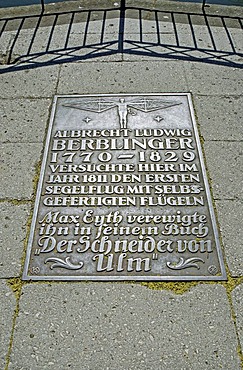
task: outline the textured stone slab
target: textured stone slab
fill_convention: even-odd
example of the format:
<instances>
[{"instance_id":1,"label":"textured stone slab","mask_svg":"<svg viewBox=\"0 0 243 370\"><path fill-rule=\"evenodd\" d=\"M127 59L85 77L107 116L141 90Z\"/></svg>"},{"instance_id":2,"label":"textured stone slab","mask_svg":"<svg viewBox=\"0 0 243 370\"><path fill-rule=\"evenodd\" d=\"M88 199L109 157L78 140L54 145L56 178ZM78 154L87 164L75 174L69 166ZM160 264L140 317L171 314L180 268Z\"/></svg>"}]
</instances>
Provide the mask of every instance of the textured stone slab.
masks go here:
<instances>
[{"instance_id":1,"label":"textured stone slab","mask_svg":"<svg viewBox=\"0 0 243 370\"><path fill-rule=\"evenodd\" d=\"M175 62L171 63L161 62L127 62L119 63L115 62L105 63L100 62L98 63L80 63L69 65L67 64L62 66L58 86L58 93L63 94L64 90L66 94L81 93L92 93L94 92L99 93L122 92L135 93L139 91L146 92L169 92L173 91L176 92L187 91L187 86L183 70L180 63Z\"/></svg>"},{"instance_id":2,"label":"textured stone slab","mask_svg":"<svg viewBox=\"0 0 243 370\"><path fill-rule=\"evenodd\" d=\"M196 49L188 50L185 54L185 49L187 49L187 46L182 46L178 47L174 45L176 40L172 34L160 34L160 39L165 41L165 45L157 45L156 40L157 36L152 34L145 34L143 44L136 40L139 35L132 36L134 35L129 35L129 37L124 44L124 48L123 61L132 61L136 62L141 61L168 61L170 60L175 61L182 60L181 65L185 64L192 60L210 65L217 64L217 59L221 58L219 52L210 52L210 59L208 56L208 51L204 51L201 49ZM239 57L234 55L224 59L224 64L236 63L240 63ZM189 92L194 92L191 88ZM208 62L204 59L208 58ZM174 46L170 46L171 43ZM188 72L184 72L185 74Z\"/></svg>"},{"instance_id":3,"label":"textured stone slab","mask_svg":"<svg viewBox=\"0 0 243 370\"><path fill-rule=\"evenodd\" d=\"M26 198L29 199L32 197L33 187L33 183L35 171L35 166L40 159L41 152L42 148L42 144L37 143L33 144L19 143L15 144L11 143L9 144L1 144L2 159L1 164L1 179L0 196L1 198L20 199Z\"/></svg>"},{"instance_id":4,"label":"textured stone slab","mask_svg":"<svg viewBox=\"0 0 243 370\"><path fill-rule=\"evenodd\" d=\"M6 362L6 357L8 353L12 328L14 311L16 302L13 292L9 288L4 280L0 280L0 368L5 370Z\"/></svg>"},{"instance_id":5,"label":"textured stone slab","mask_svg":"<svg viewBox=\"0 0 243 370\"><path fill-rule=\"evenodd\" d=\"M242 349L243 345L243 315L242 311L243 303L243 284L242 284L238 286L233 290L232 295L233 305L236 317L236 321L237 331L239 338L241 346Z\"/></svg>"},{"instance_id":6,"label":"textured stone slab","mask_svg":"<svg viewBox=\"0 0 243 370\"><path fill-rule=\"evenodd\" d=\"M35 36L34 42L32 39L33 35L33 30L23 30L18 38L13 50L12 60L19 58L27 63L29 59L31 64L34 62L38 63L51 62L52 60L56 61L56 57L58 52L58 62L77 61L77 60L88 61L92 60L105 61L121 61L122 59L121 54L118 53L118 43L119 38L118 34L107 32L99 33L101 32L91 33L78 32L79 28L83 29L80 24L74 24L70 33L68 31L68 25L57 25L52 34L52 27L46 27L40 28Z\"/></svg>"},{"instance_id":7,"label":"textured stone slab","mask_svg":"<svg viewBox=\"0 0 243 370\"><path fill-rule=\"evenodd\" d=\"M148 14L149 13L146 9L151 11L155 10L155 9L163 12L164 11L177 11L186 12L190 10L190 11L199 12L201 9L201 5L198 3L190 3L190 5L188 8L188 4L184 3L180 3L172 1L167 0L162 3L158 2L153 4L148 0L135 0L137 1L131 0L127 0L126 2L126 6L129 7L145 9L145 12Z\"/></svg>"},{"instance_id":8,"label":"textured stone slab","mask_svg":"<svg viewBox=\"0 0 243 370\"><path fill-rule=\"evenodd\" d=\"M235 95L242 95L242 70L235 68L229 68L225 66L209 64L209 65L201 63L200 64L191 62L185 63L185 69L188 83L190 90L195 94L214 95L218 95L222 96L222 90L226 96L230 94Z\"/></svg>"},{"instance_id":9,"label":"textured stone slab","mask_svg":"<svg viewBox=\"0 0 243 370\"><path fill-rule=\"evenodd\" d=\"M1 141L4 142L31 142L29 143L43 142L44 137L45 133L51 100L45 99L32 100L26 99L2 99L0 102L1 123L4 128L1 135Z\"/></svg>"},{"instance_id":10,"label":"textured stone slab","mask_svg":"<svg viewBox=\"0 0 243 370\"><path fill-rule=\"evenodd\" d=\"M234 43L235 49L237 53L241 53L241 55L243 51L242 34L238 31L240 30L232 29L231 28L230 32L232 39ZM241 60L242 62L242 57Z\"/></svg>"},{"instance_id":11,"label":"textured stone slab","mask_svg":"<svg viewBox=\"0 0 243 370\"><path fill-rule=\"evenodd\" d=\"M65 42L66 36L65 32L62 36L63 31L57 34L56 39L52 40L50 47L50 52L57 50L61 50L58 52L60 60L62 59L64 63L69 60L87 62L120 62L122 61L122 55L119 51L119 38L118 34L110 33L109 32L101 34L99 33L83 33L81 34L73 32L71 33L66 47L65 48L61 45ZM52 54L48 57L51 58Z\"/></svg>"},{"instance_id":12,"label":"textured stone slab","mask_svg":"<svg viewBox=\"0 0 243 370\"><path fill-rule=\"evenodd\" d=\"M166 46L156 45L156 36L152 34L144 34L144 43L137 42L139 35L133 35L129 34L129 36L124 43L124 49L123 60L130 62L149 62L147 63L154 61L161 62L163 58L164 64L166 61L166 56L172 52ZM172 51L173 56L171 63L175 62L176 56L180 56L180 51ZM174 40L173 35L166 35L165 38L168 42L170 39L173 44ZM184 66L181 62L180 67ZM181 72L185 75L184 71ZM152 40L152 44L150 43ZM187 87L187 91L189 90Z\"/></svg>"},{"instance_id":13,"label":"textured stone slab","mask_svg":"<svg viewBox=\"0 0 243 370\"><path fill-rule=\"evenodd\" d=\"M243 234L243 230L241 226L243 217L243 208L242 201L238 200L232 201L228 200L216 201L219 222L224 246L224 250L231 275L239 277L243 275L243 251L242 246Z\"/></svg>"},{"instance_id":14,"label":"textured stone slab","mask_svg":"<svg viewBox=\"0 0 243 370\"><path fill-rule=\"evenodd\" d=\"M214 141L210 142L205 142L204 147L206 156L206 160L208 167L210 176L212 180L212 184L213 194L215 199L233 199L242 198L242 186L243 188L242 169L243 160L242 153L242 142L229 142Z\"/></svg>"},{"instance_id":15,"label":"textured stone slab","mask_svg":"<svg viewBox=\"0 0 243 370\"><path fill-rule=\"evenodd\" d=\"M243 140L243 127L240 123L243 118L243 96L194 96L193 99L195 105L195 109L197 114L200 125L200 130L205 140L223 140L227 141L232 140Z\"/></svg>"},{"instance_id":16,"label":"textured stone slab","mask_svg":"<svg viewBox=\"0 0 243 370\"><path fill-rule=\"evenodd\" d=\"M9 50L9 46L13 40L14 36L11 32L4 32L1 36L0 54L0 65L3 64L5 64L7 61L7 55Z\"/></svg>"},{"instance_id":17,"label":"textured stone slab","mask_svg":"<svg viewBox=\"0 0 243 370\"><path fill-rule=\"evenodd\" d=\"M125 43L124 48L124 60L145 60L150 58L157 60L159 57L163 57L193 60L194 58L200 61L218 64L219 60L224 63L234 62L239 63L242 61L242 57L235 54L239 49L238 40L242 32L238 19L228 18L224 20L227 25L227 29L223 27L221 18L206 17L201 12L192 15L191 10L187 13L157 12L139 11L139 9L128 9L126 13L125 31L124 36Z\"/></svg>"},{"instance_id":18,"label":"textured stone slab","mask_svg":"<svg viewBox=\"0 0 243 370\"><path fill-rule=\"evenodd\" d=\"M218 285L200 285L180 297L165 291L154 291L136 285L91 283L61 284L32 284L24 286L20 301L20 310L16 325L9 370L16 370L22 368L40 370L65 370L70 368L74 370L87 369L93 370L108 369L124 370L171 369L179 370L184 369L196 370L215 369L241 369L240 362L237 353L237 340L225 289ZM48 300L42 298L48 296Z\"/></svg>"},{"instance_id":19,"label":"textured stone slab","mask_svg":"<svg viewBox=\"0 0 243 370\"><path fill-rule=\"evenodd\" d=\"M226 279L206 173L190 97L188 94L154 94L118 95L56 96L49 126L28 246L23 278L29 280L204 280L222 280Z\"/></svg>"},{"instance_id":20,"label":"textured stone slab","mask_svg":"<svg viewBox=\"0 0 243 370\"><path fill-rule=\"evenodd\" d=\"M4 201L3 203L0 203L0 218L1 222L0 239L0 253L1 257L0 264L0 278L6 278L20 275L21 265L21 261L24 245L24 241L26 234L26 223L28 215L30 209L30 205L13 205Z\"/></svg>"},{"instance_id":21,"label":"textured stone slab","mask_svg":"<svg viewBox=\"0 0 243 370\"><path fill-rule=\"evenodd\" d=\"M21 71L15 72L10 72L4 73L5 67L0 67L1 80L0 84L1 88L1 98L9 98L10 96L13 98L18 98L39 97L43 98L48 97L52 97L55 92L56 87L59 68L51 66L52 67L44 67L37 69L29 69Z\"/></svg>"}]
</instances>

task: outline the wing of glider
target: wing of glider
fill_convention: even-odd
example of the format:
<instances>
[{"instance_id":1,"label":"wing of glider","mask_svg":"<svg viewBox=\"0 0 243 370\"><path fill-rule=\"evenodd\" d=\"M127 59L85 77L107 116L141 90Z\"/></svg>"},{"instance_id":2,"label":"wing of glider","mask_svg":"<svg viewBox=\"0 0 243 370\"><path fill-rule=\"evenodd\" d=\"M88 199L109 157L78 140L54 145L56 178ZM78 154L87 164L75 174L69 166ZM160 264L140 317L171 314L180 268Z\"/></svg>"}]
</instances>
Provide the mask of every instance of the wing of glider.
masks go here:
<instances>
[{"instance_id":1,"label":"wing of glider","mask_svg":"<svg viewBox=\"0 0 243 370\"><path fill-rule=\"evenodd\" d=\"M88 100L83 99L80 103L64 104L63 106L76 109L94 112L99 113L103 112L112 108L116 107L117 105L114 101L110 101L103 99L91 99L93 100L87 99Z\"/></svg>"},{"instance_id":2,"label":"wing of glider","mask_svg":"<svg viewBox=\"0 0 243 370\"><path fill-rule=\"evenodd\" d=\"M144 99L135 100L128 103L128 106L141 111L146 112L151 112L160 109L164 109L172 107L181 104L179 101L179 103L175 101L167 101L160 99L150 99L142 98Z\"/></svg>"}]
</instances>

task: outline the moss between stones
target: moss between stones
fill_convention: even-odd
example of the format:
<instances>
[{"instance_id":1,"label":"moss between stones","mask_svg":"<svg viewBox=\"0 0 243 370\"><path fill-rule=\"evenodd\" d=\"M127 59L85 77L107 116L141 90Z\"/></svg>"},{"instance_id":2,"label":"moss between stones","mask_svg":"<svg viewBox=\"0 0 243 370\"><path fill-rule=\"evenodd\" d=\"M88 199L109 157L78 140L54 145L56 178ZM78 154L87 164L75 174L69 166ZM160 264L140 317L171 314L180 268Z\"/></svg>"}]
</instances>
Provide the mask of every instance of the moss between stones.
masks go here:
<instances>
[{"instance_id":1,"label":"moss between stones","mask_svg":"<svg viewBox=\"0 0 243 370\"><path fill-rule=\"evenodd\" d=\"M17 206L24 204L25 206L25 204L29 204L31 201L32 200L24 199L16 199L2 198L1 200L0 198L0 203L4 203L6 202L11 204Z\"/></svg>"},{"instance_id":2,"label":"moss between stones","mask_svg":"<svg viewBox=\"0 0 243 370\"><path fill-rule=\"evenodd\" d=\"M12 278L7 280L7 284L13 292L15 294L16 300L16 305L13 317L13 320L11 333L8 351L6 358L6 363L5 370L8 370L9 362L10 362L10 358L13 342L14 332L15 328L16 320L19 314L19 300L21 293L22 287L24 283L23 282L20 278L16 277L17 278Z\"/></svg>"},{"instance_id":3,"label":"moss between stones","mask_svg":"<svg viewBox=\"0 0 243 370\"><path fill-rule=\"evenodd\" d=\"M153 290L165 290L170 291L176 294L182 294L186 292L192 288L193 287L199 284L199 282L192 281L194 282L145 282L141 283L141 285Z\"/></svg>"},{"instance_id":4,"label":"moss between stones","mask_svg":"<svg viewBox=\"0 0 243 370\"><path fill-rule=\"evenodd\" d=\"M41 160L39 161L35 164L35 171L34 171L35 173L32 181L33 185L33 195L34 197L36 193L39 180L41 168L41 164L42 162Z\"/></svg>"},{"instance_id":5,"label":"moss between stones","mask_svg":"<svg viewBox=\"0 0 243 370\"><path fill-rule=\"evenodd\" d=\"M243 356L240 345L238 345L237 348L237 352L239 357L241 361L241 364L243 370Z\"/></svg>"},{"instance_id":6,"label":"moss between stones","mask_svg":"<svg viewBox=\"0 0 243 370\"><path fill-rule=\"evenodd\" d=\"M231 293L236 286L243 282L243 277L238 278L234 278L230 276L229 270L226 264L226 269L227 273L228 281L224 282L218 281L196 281L182 282L184 281L176 282L146 282L126 281L125 283L130 284L138 284L153 290L164 290L172 292L177 295L181 295L187 292L192 288L199 285L206 284L214 285L219 284L223 286L226 290L229 302L231 306L232 316L236 325L236 319L232 308L232 304ZM30 284L48 284L65 283L65 281L37 281L33 282L29 281L24 282L19 278L13 278L8 280L8 284L14 293L16 297L17 301L17 305L15 315L15 321L18 315L19 300L21 293L23 285ZM24 266L25 257L30 229L33 212L33 202L32 207L26 226L27 231L24 246L24 251L21 265ZM35 174L33 180L33 195L35 195L37 190L41 168L41 160L35 165ZM242 362L243 361L243 357L240 345L238 345L237 352ZM10 202L15 205L23 204L25 201L11 200ZM211 192L211 180L206 166L207 175ZM203 147L204 141L199 128L199 136ZM213 206L216 214L217 215L215 203L213 201ZM78 282L77 280L75 283L91 283L87 281ZM205 158L204 151L202 150L205 162ZM217 216L216 221L218 225ZM123 283L125 282L116 282L119 283ZM198 121L197 116L196 119Z\"/></svg>"},{"instance_id":7,"label":"moss between stones","mask_svg":"<svg viewBox=\"0 0 243 370\"><path fill-rule=\"evenodd\" d=\"M40 173L41 167L41 161L38 161L35 166L35 173L33 179L33 195L31 208L30 213L27 220L26 225L26 236L24 242L23 255L22 253L21 265L22 271L24 266L25 261L27 248L28 242L31 226L32 219L33 217L34 205L34 201L36 193L39 180Z\"/></svg>"},{"instance_id":8,"label":"moss between stones","mask_svg":"<svg viewBox=\"0 0 243 370\"><path fill-rule=\"evenodd\" d=\"M7 280L7 284L11 289L15 295L17 301L19 300L21 293L22 287L24 283L19 277L15 277Z\"/></svg>"},{"instance_id":9,"label":"moss between stones","mask_svg":"<svg viewBox=\"0 0 243 370\"><path fill-rule=\"evenodd\" d=\"M220 282L220 284L222 284L225 288L227 292L228 293L230 294L239 284L243 283L243 275L242 277L234 278L229 275L228 276L228 281L226 282Z\"/></svg>"},{"instance_id":10,"label":"moss between stones","mask_svg":"<svg viewBox=\"0 0 243 370\"><path fill-rule=\"evenodd\" d=\"M243 277L234 278L230 276L229 271L227 265L226 268L228 281L196 281L182 282L184 281L178 282L144 282L140 283L141 285L153 290L165 290L170 291L176 294L183 294L188 291L193 287L204 284L211 285L217 285L219 284L223 286L226 290L229 299L231 293L239 284L243 283Z\"/></svg>"}]
</instances>

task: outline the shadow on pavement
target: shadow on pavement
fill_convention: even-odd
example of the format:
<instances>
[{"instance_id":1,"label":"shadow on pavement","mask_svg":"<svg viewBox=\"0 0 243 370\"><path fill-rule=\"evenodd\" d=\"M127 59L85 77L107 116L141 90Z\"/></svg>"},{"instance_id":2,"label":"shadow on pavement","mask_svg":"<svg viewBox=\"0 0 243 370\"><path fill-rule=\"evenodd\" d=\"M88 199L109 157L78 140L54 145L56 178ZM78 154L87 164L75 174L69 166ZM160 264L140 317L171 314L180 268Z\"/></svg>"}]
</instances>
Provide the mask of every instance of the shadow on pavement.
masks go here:
<instances>
[{"instance_id":1,"label":"shadow on pavement","mask_svg":"<svg viewBox=\"0 0 243 370\"><path fill-rule=\"evenodd\" d=\"M31 15L15 17L7 17L0 20L0 42L7 45L5 54L2 61L6 68L1 68L0 73L16 70L20 70L56 64L66 63L110 56L118 54L126 60L133 57L159 58L190 61L214 64L237 68L242 68L242 39L239 34L242 30L242 18L215 14L207 14L203 8L201 12L170 11L157 10L131 6L126 6L125 0L121 0L121 6L107 9L83 10L47 13L43 12L38 15Z\"/></svg>"}]
</instances>

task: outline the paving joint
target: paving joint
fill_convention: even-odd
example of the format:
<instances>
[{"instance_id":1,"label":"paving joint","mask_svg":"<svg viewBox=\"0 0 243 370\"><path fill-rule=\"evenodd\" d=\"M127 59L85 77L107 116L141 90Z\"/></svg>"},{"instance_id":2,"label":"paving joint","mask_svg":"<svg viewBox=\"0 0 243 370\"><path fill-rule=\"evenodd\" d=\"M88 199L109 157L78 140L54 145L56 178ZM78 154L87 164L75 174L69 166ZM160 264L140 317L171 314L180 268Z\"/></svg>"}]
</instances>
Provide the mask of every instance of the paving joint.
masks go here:
<instances>
[{"instance_id":1,"label":"paving joint","mask_svg":"<svg viewBox=\"0 0 243 370\"><path fill-rule=\"evenodd\" d=\"M20 299L22 288L22 284L19 278L12 278L7 280L7 283L9 287L10 287L14 294L16 299L16 305L14 311L12 322L12 325L10 337L8 349L5 361L6 363L4 370L8 370L12 349L14 337L14 333L17 319L19 314L19 309Z\"/></svg>"},{"instance_id":2,"label":"paving joint","mask_svg":"<svg viewBox=\"0 0 243 370\"><path fill-rule=\"evenodd\" d=\"M242 199L238 197L230 198L222 198L214 197L214 201L239 201Z\"/></svg>"},{"instance_id":3,"label":"paving joint","mask_svg":"<svg viewBox=\"0 0 243 370\"><path fill-rule=\"evenodd\" d=\"M235 284L237 285L231 284L231 282L230 280L229 289L228 288L228 284L226 290L227 296L229 303L231 312L231 316L234 324L235 330L236 335L238 344L237 349L237 353L240 359L243 368L243 352L241 346L241 344L238 331L236 320L236 315L233 303L231 294L234 289L243 282L243 277L241 277L237 279L239 283ZM233 283L234 282L234 278L230 278L233 279Z\"/></svg>"},{"instance_id":4,"label":"paving joint","mask_svg":"<svg viewBox=\"0 0 243 370\"><path fill-rule=\"evenodd\" d=\"M105 285L114 284L116 285L121 284L129 284L139 285L147 288L152 290L163 291L168 291L177 295L182 295L190 291L194 287L201 285L221 285L225 288L230 307L232 320L234 324L237 340L238 344L237 345L236 352L240 359L243 364L243 358L242 351L236 325L236 317L234 309L232 300L231 293L235 288L243 282L243 277L235 278L230 276L228 267L226 266L228 281L226 282L215 282L211 281L203 282L198 281L186 282L136 282L132 281L122 282L104 282L100 283ZM8 370L13 345L16 322L19 314L20 306L20 299L22 292L23 287L27 285L57 285L55 284L61 285L67 283L64 281L24 281L20 278L9 278L7 281L8 286L10 287L15 296L16 300L16 306L14 311L11 334L9 344L8 351L6 357L6 365L4 370ZM71 283L77 285L81 285L87 284L92 285L91 281L86 281L80 282L76 281Z\"/></svg>"},{"instance_id":5,"label":"paving joint","mask_svg":"<svg viewBox=\"0 0 243 370\"><path fill-rule=\"evenodd\" d=\"M1 198L0 201L0 203L8 203L16 206L24 204L29 204L33 202L33 200L31 199L21 199L5 198Z\"/></svg>"},{"instance_id":6,"label":"paving joint","mask_svg":"<svg viewBox=\"0 0 243 370\"><path fill-rule=\"evenodd\" d=\"M107 58L68 60L58 62L48 55L28 61L19 60L17 64L0 66L0 71L3 75L2 100L6 130L3 143L6 150L4 193L0 201L4 222L4 262L1 269L1 278L4 314L0 325L4 325L5 344L1 343L2 369L66 369L70 365L74 370L99 367L135 370L153 368L175 370L182 368L240 369L239 358L243 365L242 345L241 296L243 280L241 263L242 257L240 220L242 215L239 171L240 163L239 156L242 141L240 127L242 95L240 88L241 72L230 63L230 55L226 64L212 56L214 65L210 65L203 59L195 61L190 53L187 60L163 58L161 48L159 57L128 54L129 46L124 43L122 52ZM134 92L191 92L207 175L228 281L175 281L171 282L119 281L115 282L73 281L23 281L22 276L44 150L52 108L53 95L63 95ZM28 40L24 38L25 34L33 36L33 31L20 34L13 58L19 57ZM138 8L166 8L167 3L161 4L156 0L151 3L139 1L135 4ZM14 32L7 35L4 50L6 62L10 55ZM230 20L235 40L231 42L237 51L239 31ZM219 49L227 50L228 41L219 39ZM98 32L88 32L88 36L99 35L99 22L93 22ZM37 52L46 43L36 38ZM132 34L133 29L125 17L125 28ZM149 20L151 14L141 11L143 19ZM62 42L62 31L53 42ZM41 29L41 35L47 36L51 33ZM229 17L232 8L225 7ZM240 64L239 56L234 55L236 62ZM87 1L87 8L95 4ZM86 53L86 49L72 53ZM151 39L150 25L148 35L147 39ZM124 35L116 32L116 37ZM188 34L185 42L190 42ZM153 343L149 334L155 338Z\"/></svg>"}]
</instances>

